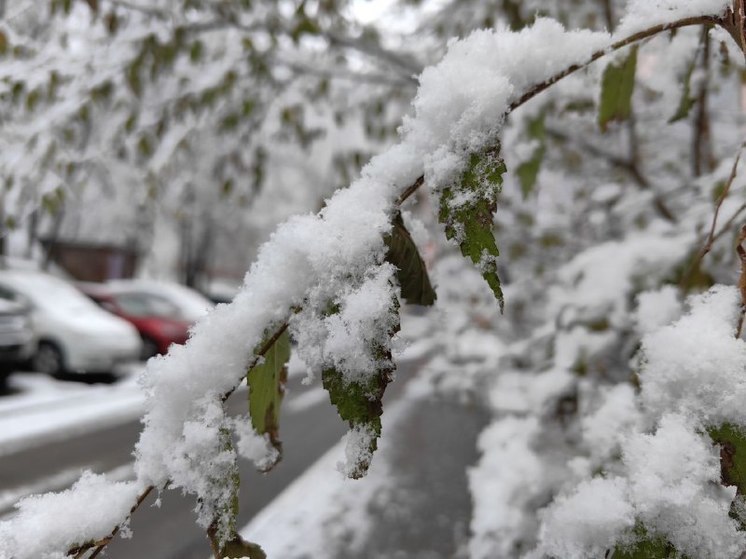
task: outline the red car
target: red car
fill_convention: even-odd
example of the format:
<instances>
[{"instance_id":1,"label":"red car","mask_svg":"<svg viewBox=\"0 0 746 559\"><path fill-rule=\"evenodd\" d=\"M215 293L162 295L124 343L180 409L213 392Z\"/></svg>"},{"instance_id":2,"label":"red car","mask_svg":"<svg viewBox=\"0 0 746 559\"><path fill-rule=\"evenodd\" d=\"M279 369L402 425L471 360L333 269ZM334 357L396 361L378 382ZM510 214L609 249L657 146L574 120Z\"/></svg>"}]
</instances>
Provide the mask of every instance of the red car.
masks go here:
<instances>
[{"instance_id":1,"label":"red car","mask_svg":"<svg viewBox=\"0 0 746 559\"><path fill-rule=\"evenodd\" d=\"M143 342L142 358L147 359L155 355L166 353L171 343L182 344L186 342L192 321L185 318L178 306L160 294L134 290L119 290L106 284L80 283L77 287L101 307L133 324L139 332Z\"/></svg>"}]
</instances>

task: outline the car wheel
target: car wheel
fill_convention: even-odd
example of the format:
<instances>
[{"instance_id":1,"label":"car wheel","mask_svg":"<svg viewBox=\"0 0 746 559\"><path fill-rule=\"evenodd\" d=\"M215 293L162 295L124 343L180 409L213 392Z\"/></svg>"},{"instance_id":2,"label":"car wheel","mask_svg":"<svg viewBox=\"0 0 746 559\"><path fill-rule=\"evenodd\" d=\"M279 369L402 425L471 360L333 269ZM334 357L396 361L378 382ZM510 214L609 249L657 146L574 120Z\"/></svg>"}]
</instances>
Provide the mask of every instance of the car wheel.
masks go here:
<instances>
[{"instance_id":1,"label":"car wheel","mask_svg":"<svg viewBox=\"0 0 746 559\"><path fill-rule=\"evenodd\" d=\"M40 342L37 351L32 360L32 366L35 371L53 376L58 376L64 372L64 364L62 354L58 347L52 343L48 342Z\"/></svg>"},{"instance_id":2,"label":"car wheel","mask_svg":"<svg viewBox=\"0 0 746 559\"><path fill-rule=\"evenodd\" d=\"M157 343L153 339L146 337L142 337L142 341L141 360L146 361L150 358L160 353Z\"/></svg>"}]
</instances>

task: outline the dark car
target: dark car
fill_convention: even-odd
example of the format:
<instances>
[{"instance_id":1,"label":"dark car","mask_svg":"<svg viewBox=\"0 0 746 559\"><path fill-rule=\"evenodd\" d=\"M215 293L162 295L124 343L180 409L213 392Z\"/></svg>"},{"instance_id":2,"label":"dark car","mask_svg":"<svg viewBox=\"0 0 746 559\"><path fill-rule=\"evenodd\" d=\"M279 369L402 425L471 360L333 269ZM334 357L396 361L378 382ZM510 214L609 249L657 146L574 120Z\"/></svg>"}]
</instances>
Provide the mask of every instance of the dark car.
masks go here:
<instances>
[{"instance_id":1,"label":"dark car","mask_svg":"<svg viewBox=\"0 0 746 559\"><path fill-rule=\"evenodd\" d=\"M11 300L11 295L0 290L0 386L4 384L8 375L15 370L26 364L35 352L38 340L32 324L29 306L23 302Z\"/></svg>"},{"instance_id":2,"label":"dark car","mask_svg":"<svg viewBox=\"0 0 746 559\"><path fill-rule=\"evenodd\" d=\"M121 290L106 284L79 283L77 287L103 308L129 322L136 327L143 341L142 359L146 359L155 355L166 353L171 343L182 344L186 342L192 321L187 319L176 305L164 297L154 293L134 290Z\"/></svg>"}]
</instances>

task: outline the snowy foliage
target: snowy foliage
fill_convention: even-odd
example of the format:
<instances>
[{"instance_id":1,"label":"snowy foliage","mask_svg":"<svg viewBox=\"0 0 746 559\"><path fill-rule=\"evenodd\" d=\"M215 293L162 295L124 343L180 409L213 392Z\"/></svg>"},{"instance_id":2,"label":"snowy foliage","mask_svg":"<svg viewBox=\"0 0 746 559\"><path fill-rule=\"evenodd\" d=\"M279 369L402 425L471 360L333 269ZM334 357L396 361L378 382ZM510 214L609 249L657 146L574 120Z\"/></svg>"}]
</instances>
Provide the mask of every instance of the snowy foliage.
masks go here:
<instances>
[{"instance_id":1,"label":"snowy foliage","mask_svg":"<svg viewBox=\"0 0 746 559\"><path fill-rule=\"evenodd\" d=\"M401 194L412 185L428 184L445 214L478 205L484 192L506 191L497 220L499 241L515 259L506 270L488 245L475 259L468 244L492 227L492 200L478 216L462 216L456 240L478 271L453 258L453 245L435 267L440 305L456 312L435 337L429 371L432 390L480 396L493 412L492 420L479 439L480 460L468 473L474 501L470 557L595 558L610 552L623 556L653 548L699 558L737 558L746 547L746 532L737 513L742 487L721 459L718 428L746 428L743 406L746 345L736 337L743 302L738 289L719 285L685 299L695 276L708 288L716 275L727 278L736 255L725 253L713 264L695 259L712 214L712 185L726 186L728 164L718 166L699 147L696 158L704 169L680 170L681 153L664 154L649 164L652 181L642 174L635 127L629 125L630 159L606 156L609 164L630 175L600 184L594 176L566 192L546 192L558 179L571 184L572 164L535 169L533 185L505 175L501 160L529 163L552 135L562 144L552 163L573 152L573 143L602 158L620 139L586 140L590 123L608 127L582 111L624 96L588 93L595 70L561 81L543 106L533 97L547 85L615 49L604 77L625 75L617 68L638 63L646 118L672 119L671 93L656 71L670 47L680 72L685 60L712 57L690 29L676 29L682 39L653 38L661 52L629 55L625 38L653 26L721 23L730 2L723 0L632 2L616 31L569 30L555 19L541 17L516 32L503 23L450 42L443 59L420 74L420 87L395 145L372 159L348 188L335 192L320 212L289 218L263 245L236 298L198 321L187 344L149 362L142 383L149 402L136 452L136 483L118 485L87 474L70 492L23 501L16 517L0 523L1 559L60 558L68 548L101 538L125 520L138 492L149 486L169 487L196 495L200 525L217 531L220 546L233 535L236 460L240 453L260 465L273 462L276 451L257 427L225 417L223 402L261 356L258 349L279 330L287 327L312 375L321 376L341 414L350 423L344 472L355 478L367 469L380 432L380 396L390 378L402 290L385 244ZM29 541L35 515L65 507L78 511L83 503L107 502L107 512L65 534L55 530ZM162 141L146 165L190 174L189 157L175 153L174 142ZM501 319L486 283L485 261L501 269L509 306ZM190 76L189 88L215 87L235 63L227 55L209 76ZM681 144L660 126L645 139L656 145ZM234 27L250 26L267 5L260 4ZM550 256L520 259L541 246L560 248ZM67 24L88 15L77 3ZM241 49L223 36L214 48ZM477 191L464 188L468 174L476 175ZM525 132L521 124L539 119L541 125ZM447 372L459 363L461 381ZM739 212L730 202L717 208Z\"/></svg>"}]
</instances>

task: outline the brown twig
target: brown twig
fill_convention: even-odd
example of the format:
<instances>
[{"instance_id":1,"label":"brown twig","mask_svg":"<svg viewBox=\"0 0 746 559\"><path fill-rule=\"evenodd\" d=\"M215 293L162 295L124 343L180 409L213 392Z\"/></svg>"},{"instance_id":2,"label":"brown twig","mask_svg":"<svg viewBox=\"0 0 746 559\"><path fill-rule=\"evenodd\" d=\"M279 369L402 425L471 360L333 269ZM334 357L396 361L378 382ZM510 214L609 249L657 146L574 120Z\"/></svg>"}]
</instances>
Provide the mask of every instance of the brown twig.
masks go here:
<instances>
[{"instance_id":1,"label":"brown twig","mask_svg":"<svg viewBox=\"0 0 746 559\"><path fill-rule=\"evenodd\" d=\"M731 171L722 192L716 201L715 210L708 235L703 245L692 262L687 273L682 280L680 286L684 291L688 291L694 275L699 268L703 259L711 250L715 242L725 233L735 220L740 213L746 209L746 204L741 206L731 217L720 230L716 233L717 222L722 205L729 193L732 185L737 175L737 169L741 157L742 151L746 144L742 144L732 166Z\"/></svg>"},{"instance_id":2,"label":"brown twig","mask_svg":"<svg viewBox=\"0 0 746 559\"><path fill-rule=\"evenodd\" d=\"M692 143L692 169L695 177L701 176L704 172L712 170L714 164L712 150L710 123L710 116L708 106L708 95L710 64L710 25L704 25L701 40L703 46L702 51L702 68L705 77L702 81L697 96L697 107L695 115Z\"/></svg>"},{"instance_id":3,"label":"brown twig","mask_svg":"<svg viewBox=\"0 0 746 559\"><path fill-rule=\"evenodd\" d=\"M740 339L746 314L746 249L741 245L746 239L746 225L741 227L737 242L736 250L740 260L741 267L738 284L741 300L738 325L735 338Z\"/></svg>"},{"instance_id":4,"label":"brown twig","mask_svg":"<svg viewBox=\"0 0 746 559\"><path fill-rule=\"evenodd\" d=\"M253 359L251 360L246 369L247 371L256 366L259 361L271 348L274 344L287 329L289 325L285 321L272 335L271 337L266 340L255 354ZM224 402L233 394L240 384L244 377L239 380L239 384L236 385L222 396L222 402Z\"/></svg>"},{"instance_id":5,"label":"brown twig","mask_svg":"<svg viewBox=\"0 0 746 559\"><path fill-rule=\"evenodd\" d=\"M695 16L664 24L656 25L636 33L618 41L603 49L594 52L586 62L570 66L541 83L536 85L511 104L509 112L522 105L560 80L588 66L599 59L613 52L666 31L694 25L713 24L724 24L720 18L713 16Z\"/></svg>"},{"instance_id":6,"label":"brown twig","mask_svg":"<svg viewBox=\"0 0 746 559\"><path fill-rule=\"evenodd\" d=\"M135 503L132 507L126 519L115 527L109 535L97 541L70 549L67 553L68 556L73 555L75 559L82 559L89 550L93 549L93 553L87 559L95 559L120 531L122 526L140 506L152 491L155 487L151 485L143 490L139 495Z\"/></svg>"}]
</instances>

